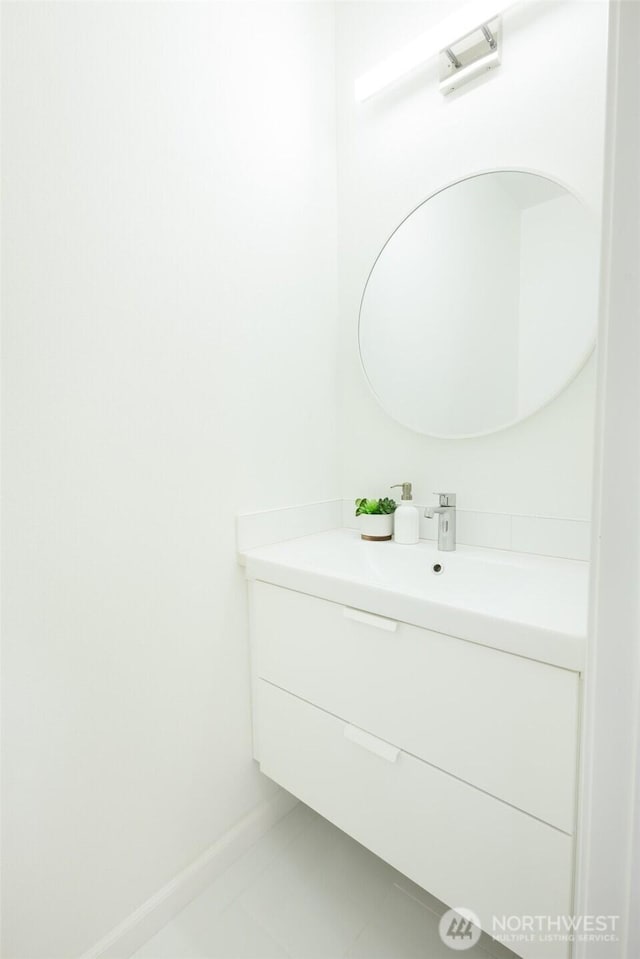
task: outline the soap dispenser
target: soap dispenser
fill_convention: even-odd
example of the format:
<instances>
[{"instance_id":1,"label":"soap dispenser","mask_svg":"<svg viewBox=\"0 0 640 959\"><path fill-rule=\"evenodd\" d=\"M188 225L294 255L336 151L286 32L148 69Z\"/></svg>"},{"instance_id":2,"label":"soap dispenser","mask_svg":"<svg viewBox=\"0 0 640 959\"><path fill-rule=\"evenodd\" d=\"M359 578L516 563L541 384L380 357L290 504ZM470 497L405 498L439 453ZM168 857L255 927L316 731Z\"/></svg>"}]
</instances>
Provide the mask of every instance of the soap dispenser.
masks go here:
<instances>
[{"instance_id":1,"label":"soap dispenser","mask_svg":"<svg viewBox=\"0 0 640 959\"><path fill-rule=\"evenodd\" d=\"M409 481L401 484L396 484L390 488L402 487L401 501L394 515L394 541L399 544L406 545L416 545L419 540L419 514L417 508L411 505L412 497L412 485Z\"/></svg>"}]
</instances>

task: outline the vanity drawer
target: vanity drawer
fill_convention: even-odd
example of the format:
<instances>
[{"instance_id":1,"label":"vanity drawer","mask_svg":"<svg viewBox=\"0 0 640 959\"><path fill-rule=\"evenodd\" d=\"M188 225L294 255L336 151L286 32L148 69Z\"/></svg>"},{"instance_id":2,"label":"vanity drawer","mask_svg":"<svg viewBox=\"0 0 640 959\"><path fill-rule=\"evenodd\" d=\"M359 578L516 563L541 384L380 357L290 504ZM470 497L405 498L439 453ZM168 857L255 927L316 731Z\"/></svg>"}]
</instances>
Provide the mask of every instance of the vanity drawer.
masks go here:
<instances>
[{"instance_id":1,"label":"vanity drawer","mask_svg":"<svg viewBox=\"0 0 640 959\"><path fill-rule=\"evenodd\" d=\"M492 916L555 915L571 912L572 838L539 821L262 680L258 685L262 771L375 853L450 906L464 906L476 912L487 932L492 929ZM531 943L524 944L520 954L538 959L566 957L566 943Z\"/></svg>"},{"instance_id":2,"label":"vanity drawer","mask_svg":"<svg viewBox=\"0 0 640 959\"><path fill-rule=\"evenodd\" d=\"M574 816L579 684L579 674L483 646L366 613L280 587L257 582L250 585L254 668L256 675L370 732L567 832L573 833Z\"/></svg>"}]
</instances>

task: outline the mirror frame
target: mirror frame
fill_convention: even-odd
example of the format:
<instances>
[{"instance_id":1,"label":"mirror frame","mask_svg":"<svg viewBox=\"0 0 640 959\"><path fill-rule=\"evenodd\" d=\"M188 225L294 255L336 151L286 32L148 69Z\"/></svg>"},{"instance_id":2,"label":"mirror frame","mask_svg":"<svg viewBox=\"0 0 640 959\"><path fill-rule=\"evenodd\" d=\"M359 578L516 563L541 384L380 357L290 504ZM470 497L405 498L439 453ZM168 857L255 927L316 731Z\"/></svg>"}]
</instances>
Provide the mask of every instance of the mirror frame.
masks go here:
<instances>
[{"instance_id":1,"label":"mirror frame","mask_svg":"<svg viewBox=\"0 0 640 959\"><path fill-rule=\"evenodd\" d=\"M586 366L597 346L597 303L594 313L593 336L586 351L581 355L562 386L549 397L544 403L525 415L492 429L474 433L453 435L428 432L415 425L400 420L387 410L371 382L364 363L362 352L362 345L363 308L366 294L372 275L379 260L392 239L410 217L432 199L441 193L460 183L473 179L497 173L516 173L533 175L546 180L563 189L581 204L589 214L597 231L601 231L600 219L595 215L592 206L574 189L558 178L531 168L501 167L477 171L455 179L434 191L407 213L388 236L376 256L368 273L361 297L358 313L358 353L361 370L371 393L380 407L394 422L421 435L442 440L459 440L472 439L492 435L512 428L538 414L552 403L571 385ZM598 258L598 270L601 275L601 262Z\"/></svg>"}]
</instances>

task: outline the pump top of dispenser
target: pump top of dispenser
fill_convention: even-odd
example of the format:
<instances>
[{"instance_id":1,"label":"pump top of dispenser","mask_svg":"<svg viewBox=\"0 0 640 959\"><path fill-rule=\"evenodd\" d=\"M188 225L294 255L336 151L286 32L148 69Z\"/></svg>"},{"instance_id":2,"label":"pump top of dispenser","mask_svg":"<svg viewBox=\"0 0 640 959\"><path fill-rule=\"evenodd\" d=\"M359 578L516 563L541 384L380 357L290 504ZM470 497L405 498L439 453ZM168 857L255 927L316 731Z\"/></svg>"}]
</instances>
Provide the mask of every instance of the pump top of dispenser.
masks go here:
<instances>
[{"instance_id":1,"label":"pump top of dispenser","mask_svg":"<svg viewBox=\"0 0 640 959\"><path fill-rule=\"evenodd\" d=\"M395 484L389 488L402 488L402 492L401 501L411 501L413 497L412 496L412 483L408 482L406 482L399 484Z\"/></svg>"}]
</instances>

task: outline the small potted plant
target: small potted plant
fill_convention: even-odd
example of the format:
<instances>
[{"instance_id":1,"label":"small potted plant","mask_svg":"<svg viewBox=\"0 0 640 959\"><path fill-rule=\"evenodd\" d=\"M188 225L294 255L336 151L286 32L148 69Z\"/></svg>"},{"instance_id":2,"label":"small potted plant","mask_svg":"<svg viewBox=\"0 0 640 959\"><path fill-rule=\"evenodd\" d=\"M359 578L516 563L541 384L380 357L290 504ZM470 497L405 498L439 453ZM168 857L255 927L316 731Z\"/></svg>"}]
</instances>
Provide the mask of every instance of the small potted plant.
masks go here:
<instances>
[{"instance_id":1,"label":"small potted plant","mask_svg":"<svg viewBox=\"0 0 640 959\"><path fill-rule=\"evenodd\" d=\"M385 497L381 499L374 499L360 498L355 500L355 514L359 519L359 526L362 539L372 541L386 541L391 540L393 531L393 515L397 507L396 501Z\"/></svg>"}]
</instances>

